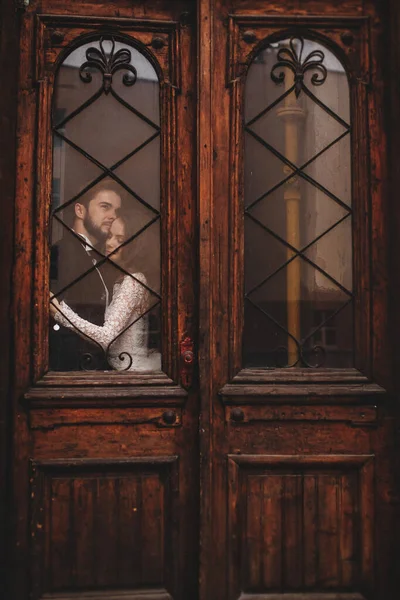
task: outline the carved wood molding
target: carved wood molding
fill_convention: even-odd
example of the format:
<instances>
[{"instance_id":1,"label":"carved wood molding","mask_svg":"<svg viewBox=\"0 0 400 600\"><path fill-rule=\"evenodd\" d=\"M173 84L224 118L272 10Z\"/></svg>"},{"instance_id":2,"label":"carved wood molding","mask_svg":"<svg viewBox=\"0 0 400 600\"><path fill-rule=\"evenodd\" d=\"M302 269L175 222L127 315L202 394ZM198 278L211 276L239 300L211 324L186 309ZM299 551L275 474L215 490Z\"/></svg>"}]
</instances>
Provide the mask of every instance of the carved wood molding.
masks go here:
<instances>
[{"instance_id":1,"label":"carved wood molding","mask_svg":"<svg viewBox=\"0 0 400 600\"><path fill-rule=\"evenodd\" d=\"M85 35L92 36L112 32L126 37L130 44L138 44L142 53L147 57L156 69L162 83L178 89L180 84L179 67L179 61L176 54L179 50L179 35L180 23L172 21L146 20L130 18L106 18L91 16L84 16L43 14L37 13L36 17L37 39L37 53L45 51L45 63L41 62L40 56L37 56L36 67L36 80L40 80L46 73L46 66L51 72L58 64L60 55L65 47L69 46L73 47L83 42ZM163 43L157 45L151 35L155 33L164 37L158 39ZM133 37L135 33L141 34L138 40ZM174 59L170 61L169 52Z\"/></svg>"},{"instance_id":2,"label":"carved wood molding","mask_svg":"<svg viewBox=\"0 0 400 600\"><path fill-rule=\"evenodd\" d=\"M59 408L66 407L114 407L129 406L133 407L148 406L180 406L184 404L188 396L188 392L179 386L139 386L128 387L94 387L83 386L57 388L33 387L24 394L24 401L27 402L29 408L55 407Z\"/></svg>"},{"instance_id":3,"label":"carved wood molding","mask_svg":"<svg viewBox=\"0 0 400 600\"><path fill-rule=\"evenodd\" d=\"M239 403L248 404L270 403L279 398L279 403L285 398L290 402L305 402L313 404L320 401L324 397L329 398L329 402L341 404L365 403L368 397L371 402L375 402L377 396L382 396L387 393L385 389L377 384L372 382L364 375L355 369L252 369L243 369L233 378L232 382L223 386L219 393L224 404L235 404Z\"/></svg>"},{"instance_id":4,"label":"carved wood molding","mask_svg":"<svg viewBox=\"0 0 400 600\"><path fill-rule=\"evenodd\" d=\"M184 404L188 396L188 392L180 386L174 385L173 381L162 371L147 374L141 373L121 373L117 372L99 373L94 372L48 373L24 394L24 400L30 409L34 409L46 407L59 408L86 407L91 408L100 407L109 407L174 406L180 406Z\"/></svg>"},{"instance_id":5,"label":"carved wood molding","mask_svg":"<svg viewBox=\"0 0 400 600\"><path fill-rule=\"evenodd\" d=\"M234 384L227 384L220 390L219 394L223 403L229 404L244 403L242 404L265 403L273 402L273 399L286 399L290 402L308 403L312 404L317 402L321 402L321 398L327 398L331 402L340 404L365 403L367 398L370 398L371 402L375 402L377 396L385 395L385 390L378 385L373 383L363 384L307 384L295 384L295 385L280 383L275 384L271 383L250 384L246 385Z\"/></svg>"},{"instance_id":6,"label":"carved wood molding","mask_svg":"<svg viewBox=\"0 0 400 600\"><path fill-rule=\"evenodd\" d=\"M158 428L176 428L182 426L182 411L180 407L163 407L146 407L143 411L142 407L135 406L134 408L125 407L121 409L114 407L112 409L102 406L96 409L86 407L83 415L80 408L73 408L69 406L64 408L40 408L35 405L29 413L29 429L33 431L50 431L63 428L76 428L96 426L111 426L115 425L127 427L149 425Z\"/></svg>"},{"instance_id":7,"label":"carved wood molding","mask_svg":"<svg viewBox=\"0 0 400 600\"><path fill-rule=\"evenodd\" d=\"M248 67L254 58L266 44L266 39L273 41L274 37L280 37L301 31L304 36L316 37L321 36L327 44L334 44L336 51L342 49L348 67L354 66L354 76L359 66L354 60L354 47L361 36L366 36L371 18L364 16L345 16L341 17L325 15L321 16L305 15L294 16L264 15L229 15L228 25L230 33L229 40L230 61L227 76L228 85L234 83L246 73Z\"/></svg>"},{"instance_id":8,"label":"carved wood molding","mask_svg":"<svg viewBox=\"0 0 400 600\"><path fill-rule=\"evenodd\" d=\"M378 411L376 406L367 406L363 405L355 406L350 405L344 406L329 406L321 404L309 405L305 405L302 402L297 405L283 404L261 404L257 405L245 404L237 404L230 399L230 403L226 406L225 413L225 421L230 423L233 426L239 426L243 424L270 422L315 422L320 424L322 422L339 422L348 424L353 427L377 427L378 423Z\"/></svg>"},{"instance_id":9,"label":"carved wood molding","mask_svg":"<svg viewBox=\"0 0 400 600\"><path fill-rule=\"evenodd\" d=\"M317 592L317 593L304 594L300 593L278 594L246 594L248 593L241 594L238 600L366 600L362 594L356 593L344 593L326 594Z\"/></svg>"},{"instance_id":10,"label":"carved wood molding","mask_svg":"<svg viewBox=\"0 0 400 600\"><path fill-rule=\"evenodd\" d=\"M125 592L117 590L110 590L103 592L85 592L53 594L45 594L41 596L41 600L173 600L173 597L169 594L167 590L149 589L148 590L130 591Z\"/></svg>"}]
</instances>

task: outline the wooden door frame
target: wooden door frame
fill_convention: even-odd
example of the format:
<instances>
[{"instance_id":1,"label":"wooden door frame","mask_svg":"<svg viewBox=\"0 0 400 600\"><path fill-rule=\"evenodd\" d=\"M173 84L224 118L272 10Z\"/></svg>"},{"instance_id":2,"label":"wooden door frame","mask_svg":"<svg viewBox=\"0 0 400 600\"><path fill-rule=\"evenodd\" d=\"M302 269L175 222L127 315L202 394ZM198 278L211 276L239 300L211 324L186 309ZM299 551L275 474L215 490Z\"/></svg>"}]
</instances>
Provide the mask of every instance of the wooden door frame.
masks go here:
<instances>
[{"instance_id":1,"label":"wooden door frame","mask_svg":"<svg viewBox=\"0 0 400 600\"><path fill-rule=\"evenodd\" d=\"M3 86L0 102L3 146L8 151L0 153L2 223L6 224L0 237L1 250L0 277L2 288L0 299L1 338L3 347L11 350L2 355L0 366L1 389L0 410L0 524L0 579L4 584L8 570L8 557L13 544L10 523L10 515L14 519L11 494L12 416L16 408L12 401L12 381L10 360L12 349L12 328L10 320L10 309L12 298L11 275L12 267L15 182L16 110L19 47L20 13L15 7L17 1L9 0L1 3L0 12L1 23L0 76ZM207 282L211 273L212 259L209 242L212 229L209 199L213 191L212 168L213 158L211 113L213 30L212 19L214 4L211 0L198 0L198 198L199 202L200 273L202 285L200 291L200 322L209 322L211 308ZM390 103L387 121L390 125L389 150L389 208L391 212L390 227L390 315L393 349L400 334L400 281L397 275L400 271L400 212L396 196L400 187L400 171L397 166L400 153L400 81L398 75L400 68L400 47L398 40L400 29L400 6L397 0L388 0L389 18L388 36L390 51L390 64L387 69L386 75L390 90ZM210 588L205 575L214 558L208 551L212 542L209 530L203 529L209 518L211 481L212 473L207 466L210 455L210 436L212 384L206 376L209 371L211 341L211 332L203 330L200 337L201 345L201 358L200 363L202 410L200 427L204 430L201 440L201 473L203 488L201 499L201 520L203 533L201 540L201 599L206 600ZM398 430L400 419L398 400L400 393L400 381L394 377L394 391L391 409L391 419L396 421ZM392 370L397 373L400 367L400 352L394 351ZM399 485L392 500L394 504L399 497ZM393 468L400 466L399 451ZM396 559L399 564L400 552L398 547ZM399 538L400 528L398 523L396 532Z\"/></svg>"},{"instance_id":2,"label":"wooden door frame","mask_svg":"<svg viewBox=\"0 0 400 600\"><path fill-rule=\"evenodd\" d=\"M0 595L8 596L8 559L12 544L12 519L11 468L13 420L12 387L12 325L11 321L12 307L12 273L14 234L14 206L16 171L15 160L16 145L17 91L19 52L20 13L16 10L14 1L0 3L0 76L5 85L0 98L0 108L2 128L3 148L7 148L7 152L0 152L1 196L3 223L7 224L0 237L0 275L2 282L2 290L0 294L0 331L5 351L0 362L0 582Z\"/></svg>"}]
</instances>

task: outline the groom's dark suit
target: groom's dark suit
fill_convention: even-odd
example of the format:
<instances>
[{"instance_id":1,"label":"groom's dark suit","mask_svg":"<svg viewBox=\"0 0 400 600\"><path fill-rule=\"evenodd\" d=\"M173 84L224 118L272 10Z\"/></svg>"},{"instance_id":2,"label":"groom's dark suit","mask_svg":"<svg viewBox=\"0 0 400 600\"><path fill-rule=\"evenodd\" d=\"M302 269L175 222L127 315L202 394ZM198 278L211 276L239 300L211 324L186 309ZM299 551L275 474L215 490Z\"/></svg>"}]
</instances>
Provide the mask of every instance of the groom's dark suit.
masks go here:
<instances>
[{"instance_id":1,"label":"groom's dark suit","mask_svg":"<svg viewBox=\"0 0 400 600\"><path fill-rule=\"evenodd\" d=\"M68 232L60 242L52 247L51 254L51 291L56 294L61 293L57 298L60 302L64 300L79 316L97 325L103 325L108 291L106 283L106 278L102 273L101 268L92 268L102 257L94 250L85 249L85 241ZM60 326L59 330L50 329L50 369L60 371L79 370L83 368L94 369L108 369L103 352L97 345L80 336L73 330ZM85 363L85 355L91 355L93 362ZM80 280L64 290L64 288L81 276ZM87 275L83 276L89 269L93 270Z\"/></svg>"}]
</instances>

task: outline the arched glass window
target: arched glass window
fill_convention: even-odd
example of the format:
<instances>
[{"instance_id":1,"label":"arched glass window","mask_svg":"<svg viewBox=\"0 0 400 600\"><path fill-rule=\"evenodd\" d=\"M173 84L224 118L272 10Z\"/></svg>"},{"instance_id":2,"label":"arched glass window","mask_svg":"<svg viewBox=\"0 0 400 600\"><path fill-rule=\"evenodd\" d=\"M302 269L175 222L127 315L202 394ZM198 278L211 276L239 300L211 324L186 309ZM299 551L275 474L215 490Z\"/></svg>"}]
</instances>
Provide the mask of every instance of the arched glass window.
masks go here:
<instances>
[{"instance_id":1,"label":"arched glass window","mask_svg":"<svg viewBox=\"0 0 400 600\"><path fill-rule=\"evenodd\" d=\"M351 125L349 83L345 69L334 54L322 44L307 39L292 37L268 45L254 60L249 69L245 87L245 171L244 175L245 247L245 314L243 344L243 362L245 367L350 367L354 365L353 344L352 202L350 149Z\"/></svg>"},{"instance_id":2,"label":"arched glass window","mask_svg":"<svg viewBox=\"0 0 400 600\"><path fill-rule=\"evenodd\" d=\"M57 72L52 113L53 141L53 186L51 223L52 239L50 286L52 294L50 333L50 369L65 371L85 369L144 371L161 369L160 324L160 133L159 80L155 69L147 57L135 48L108 35L85 43L72 51L65 57Z\"/></svg>"}]
</instances>

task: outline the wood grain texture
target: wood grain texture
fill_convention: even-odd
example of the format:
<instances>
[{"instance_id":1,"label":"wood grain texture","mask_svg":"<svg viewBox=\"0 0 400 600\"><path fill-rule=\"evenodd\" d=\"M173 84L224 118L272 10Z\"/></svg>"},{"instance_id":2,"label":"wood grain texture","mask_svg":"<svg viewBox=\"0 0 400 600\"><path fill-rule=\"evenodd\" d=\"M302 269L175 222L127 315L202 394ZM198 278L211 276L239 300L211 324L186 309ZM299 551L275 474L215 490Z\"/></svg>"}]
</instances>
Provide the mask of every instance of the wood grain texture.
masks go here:
<instances>
[{"instance_id":1,"label":"wood grain texture","mask_svg":"<svg viewBox=\"0 0 400 600\"><path fill-rule=\"evenodd\" d=\"M202 434L200 438L200 511L198 591L200 600L205 600L211 597L213 586L209 573L215 557L211 551L213 544L212 528L214 523L213 504L213 486L214 468L212 460L213 386L213 378L211 371L214 350L212 333L213 315L213 295L210 289L210 283L213 277L213 252L212 247L214 227L213 212L213 154L212 95L214 83L213 76L214 32L214 13L212 0L198 0L196 15L196 43L197 109L196 113L197 131L197 175L198 181L196 190L198 210L199 252L199 297L198 301L199 319L199 366L201 409L199 416L199 424Z\"/></svg>"},{"instance_id":2,"label":"wood grain texture","mask_svg":"<svg viewBox=\"0 0 400 600\"><path fill-rule=\"evenodd\" d=\"M14 200L16 172L15 167L18 56L19 52L19 18L12 3L2 2L0 9L0 79L6 83L0 98L0 122L3 150L0 154L0 180L2 192L1 207L4 223L8 224L3 230L0 239L0 276L2 289L0 295L0 338L4 344L4 348L12 348L12 326L11 322L12 290L11 278L13 257L14 229ZM7 588L9 547L12 539L10 535L11 486L10 481L12 460L11 455L11 444L13 427L12 390L12 353L4 351L0 363L0 479L2 483L0 491L0 595L6 597L10 594Z\"/></svg>"},{"instance_id":3,"label":"wood grain texture","mask_svg":"<svg viewBox=\"0 0 400 600\"><path fill-rule=\"evenodd\" d=\"M300 421L322 422L326 421L347 423L353 426L374 427L378 426L377 406L333 406L324 404L312 406L311 404L297 406L295 405L269 405L261 404L256 406L247 404L241 407L235 403L235 408L227 406L225 410L226 421L238 426L254 423L271 422ZM239 408L242 412L238 420L236 410Z\"/></svg>"},{"instance_id":4,"label":"wood grain texture","mask_svg":"<svg viewBox=\"0 0 400 600\"><path fill-rule=\"evenodd\" d=\"M34 589L38 597L45 593L55 594L66 589L77 592L82 589L118 588L121 584L120 570L123 569L126 590L138 591L142 588L170 588L171 574L176 568L177 558L168 551L173 535L171 530L177 508L177 456L104 461L83 460L77 461L56 460L32 463L32 491L33 517L31 525L33 541L33 558L35 570ZM121 510L121 492L125 509Z\"/></svg>"},{"instance_id":5,"label":"wood grain texture","mask_svg":"<svg viewBox=\"0 0 400 600\"><path fill-rule=\"evenodd\" d=\"M291 591L304 594L308 590L310 598L319 593L335 592L340 599L345 589L357 593L371 588L370 578L373 571L370 552L373 539L370 520L373 516L373 457L366 455L275 456L247 455L235 456L229 455L229 524L231 545L230 558L237 561L231 568L233 578L230 597L238 597L238 591L242 590L248 594L268 598L274 593L287 594Z\"/></svg>"},{"instance_id":6,"label":"wood grain texture","mask_svg":"<svg viewBox=\"0 0 400 600\"><path fill-rule=\"evenodd\" d=\"M83 591L76 594L64 593L46 594L42 597L47 600L79 600L105 600L173 600L173 598L166 590L154 589L147 589L145 590L124 592L119 590L109 590L101 592L91 592ZM354 600L358 600L358 598L354 598Z\"/></svg>"},{"instance_id":7,"label":"wood grain texture","mask_svg":"<svg viewBox=\"0 0 400 600\"><path fill-rule=\"evenodd\" d=\"M15 231L4 227L3 291L1 317L5 316L3 344L11 344L14 412L12 428L6 403L1 405L0 428L10 430L1 467L13 464L13 487L10 493L10 559L6 571L12 582L5 598L23 600L27 598L113 600L336 600L397 600L399 585L399 531L398 439L399 409L397 399L399 267L398 138L400 90L398 85L400 9L395 0L285 0L267 3L262 0L151 0L119 0L114 2L35 0L21 17L22 31L19 37L12 3L2 3L2 70L8 80L0 99L7 151L0 161L4 222L13 223L15 174ZM101 31L106 24L125 34L133 32L147 45L156 31L170 41L159 55L166 78L163 95L170 108L162 114L168 134L163 137L165 218L164 248L171 249L162 281L168 298L166 310L167 375L43 374L46 369L46 226L49 186L47 122L52 72L65 46L78 35ZM355 129L362 148L354 145L357 208L355 269L362 298L356 307L368 326L358 325L359 370L241 370L242 285L241 188L241 87L249 56L268 34L301 24L326 36L345 57L354 76ZM198 341L200 379L188 393L179 386L177 345L185 334ZM17 135L13 94L19 43L20 47L19 121ZM256 43L251 49L238 33L248 27L256 28ZM343 48L341 32L356 32L355 52ZM388 194L385 132L390 134L391 186ZM176 426L160 426L166 408L177 411ZM9 362L1 363L2 389L9 390ZM64 43L51 41L52 25L63 29ZM27 468L30 457L36 465L32 490ZM231 419L234 407L244 411L241 423ZM201 484L201 524L198 528L199 480ZM162 462L160 456L180 456L178 461ZM8 321L9 302L13 301L13 325ZM390 8L390 19L381 20L386 3ZM15 264L12 294L10 282L11 262ZM15 168L12 153L17 140ZM13 437L13 455L7 450Z\"/></svg>"},{"instance_id":8,"label":"wood grain texture","mask_svg":"<svg viewBox=\"0 0 400 600\"><path fill-rule=\"evenodd\" d=\"M13 381L13 452L12 527L13 540L11 560L12 570L19 575L11 579L9 592L11 597L22 598L28 596L28 548L27 525L27 501L29 490L27 463L29 456L29 436L26 415L19 403L20 398L31 382L31 368L30 341L32 330L32 266L33 236L31 215L35 181L34 150L35 145L36 91L33 86L31 64L30 60L33 40L33 20L31 15L27 15L21 20L20 39L18 113L16 137L17 141L16 156L16 180L15 197L19 199L15 204L13 273L13 301L12 312L13 330L12 357Z\"/></svg>"},{"instance_id":9,"label":"wood grain texture","mask_svg":"<svg viewBox=\"0 0 400 600\"><path fill-rule=\"evenodd\" d=\"M133 409L125 408L121 410L100 408L96 410L84 409L77 409L71 407L57 410L51 409L35 409L30 411L30 416L29 424L31 431L38 430L43 431L66 427L74 427L78 426L85 427L99 425L105 425L120 424L129 427L144 425L149 425L156 428L171 427L180 427L182 424L182 410L179 408L165 410L165 405L161 408L151 409L147 408L140 410L137 406Z\"/></svg>"},{"instance_id":10,"label":"wood grain texture","mask_svg":"<svg viewBox=\"0 0 400 600\"><path fill-rule=\"evenodd\" d=\"M196 271L195 214L195 178L195 71L187 66L194 64L195 38L191 20L180 16L190 9L190 3L178 0L172 4L157 0L150 5L140 0L114 3L78 2L73 5L57 0L47 0L39 5L34 1L21 17L23 23L20 44L20 86L15 233L14 288L16 405L13 507L15 518L13 545L15 555L8 571L12 580L10 597L23 600L30 593L39 599L46 589L47 597L140 598L166 600L195 597L196 575L198 478L197 473L197 421L198 407L194 389L189 393L179 385L179 340L186 335L196 339L195 275ZM131 39L153 63L161 79L163 256L164 371L145 375L118 373L47 373L48 247L48 218L51 188L51 145L50 116L55 71L67 45L88 34L100 34L106 27ZM33 457L46 474L36 484L32 510L29 498L28 460ZM179 478L169 467L157 462L161 454L179 455ZM93 477L75 462L80 457L102 459L88 468L99 469ZM115 475L113 465L129 457L134 473L130 478L127 466ZM156 33L163 37L165 48L157 50L149 46ZM69 461L72 474L55 461L47 472L43 464L60 459ZM147 466L139 475L135 457L142 455ZM33 516L30 554L28 523L30 511ZM63 471L52 479L51 467ZM132 502L138 504L139 517L132 510ZM170 410L176 421L163 417ZM158 463L162 481L157 478Z\"/></svg>"},{"instance_id":11,"label":"wood grain texture","mask_svg":"<svg viewBox=\"0 0 400 600\"><path fill-rule=\"evenodd\" d=\"M235 479L232 473L236 467L228 463L230 494L227 500L229 526L225 554L212 540L226 540L225 516L221 508L226 497L226 478L222 464L224 453L251 454L368 453L381 424L380 417L388 400L388 381L383 378L372 379L372 327L379 327L378 336L386 336L384 320L374 315L375 306L370 305L372 256L369 229L372 221L365 218L365 210L370 211L370 175L365 157L371 153L367 132L367 97L375 92L368 86L369 52L375 42L369 31L369 18L379 10L358 0L333 2L285 0L273 3L222 0L200 4L213 18L199 52L210 60L210 37L219 42L211 46L213 54L211 74L200 71L200 81L215 88L211 128L207 121L203 124L214 143L212 190L207 169L202 168L199 184L203 190L212 191L212 207L201 196L204 238L200 237L202 266L206 277L200 325L204 332L204 362L211 370L204 369L203 391L205 435L203 461L213 458L212 467L203 471L204 507L211 512L209 529L201 534L206 545L203 554L213 555L214 569L209 574L207 557L201 571L202 600L226 598L266 599L287 598L374 598L373 584L364 576L366 591L359 589L357 569L352 561L357 534L350 524L357 522L353 507L361 508L354 493L356 475L362 467L346 465L343 472L327 473L314 466L318 473L308 471L304 483L301 517L307 526L302 572L309 591L293 593L263 589L264 559L274 565L272 578L283 571L284 561L262 551L260 534L270 502L279 514L283 484L277 475L275 482L275 500L265 496L265 510L260 510L262 493L260 482ZM242 276L243 264L240 208L242 187L239 172L243 165L240 140L241 114L241 81L255 47L259 50L266 36L282 31L293 30L302 25L337 51L353 78L355 103L365 127L356 124L364 151L353 150L353 158L361 164L356 172L357 222L354 233L357 240L356 272L361 300L358 304L357 346L361 357L357 370L333 371L299 370L240 370L242 311ZM320 543L315 514L321 503L315 495L322 480L329 509L322 513L322 539L335 538L335 554L330 564L323 554L320 574L317 562ZM290 545L296 544L300 536L296 528L297 488L295 475L299 470L292 465L288 469L287 505L290 525ZM293 578L286 586L295 585L299 567L294 554L289 551L286 564L293 565ZM346 49L340 34L347 31L354 32L355 47ZM252 48L240 36L248 28L256 33L256 41ZM242 547L237 543L238 531L244 531L247 523L250 543ZM241 408L244 414L243 422L233 422L230 415L233 408ZM200 87L199 94L205 111L208 107L207 90ZM370 406L358 424L357 406ZM264 558L246 565L247 547L252 562L257 551ZM267 527L264 535L273 539L277 534ZM247 578L253 588L243 591L242 584ZM235 511L233 505L242 497L241 510ZM209 150L199 146L199 150L210 160ZM254 507L253 514L245 508L250 499ZM340 522L333 521L332 515L341 514ZM222 416L219 401L227 405ZM327 590L317 590L321 580ZM374 196L378 205L385 197ZM386 269L384 260L377 268ZM226 568L229 588L226 592ZM375 494L372 483L369 494Z\"/></svg>"},{"instance_id":12,"label":"wood grain texture","mask_svg":"<svg viewBox=\"0 0 400 600\"><path fill-rule=\"evenodd\" d=\"M335 385L327 384L311 384L305 385L297 384L276 383L248 385L244 384L225 384L219 393L224 398L228 398L241 397L243 402L248 402L254 401L258 398L262 401L266 402L268 397L286 398L290 397L299 399L306 396L310 403L318 401L318 398L327 397L335 398L338 403L351 401L350 399L356 397L362 399L366 397L376 398L385 394L385 390L380 386L374 383L360 384L346 384L336 383Z\"/></svg>"},{"instance_id":13,"label":"wood grain texture","mask_svg":"<svg viewBox=\"0 0 400 600\"><path fill-rule=\"evenodd\" d=\"M327 594L318 592L316 593L308 594L299 593L269 594L249 594L245 593L241 594L238 600L366 600L365 596L359 593L327 593Z\"/></svg>"},{"instance_id":14,"label":"wood grain texture","mask_svg":"<svg viewBox=\"0 0 400 600\"><path fill-rule=\"evenodd\" d=\"M323 4L318 0L285 0L281 2L271 2L268 6L268 14L276 15L277 17L281 17L283 22L289 17L295 15L301 17L307 17L310 15L325 16L326 14L336 16L348 16L361 15L363 11L362 3L358 0L340 0L335 3L328 2ZM246 15L259 17L264 15L263 7L251 0L234 0L232 7L235 13L241 15Z\"/></svg>"},{"instance_id":15,"label":"wood grain texture","mask_svg":"<svg viewBox=\"0 0 400 600\"><path fill-rule=\"evenodd\" d=\"M371 383L367 377L356 369L317 369L313 368L279 369L253 369L247 368L238 372L232 379L232 383L261 383L266 381L298 384L311 383L325 383L332 384L336 383L345 384L345 383L354 384L358 383L363 384Z\"/></svg>"}]
</instances>

